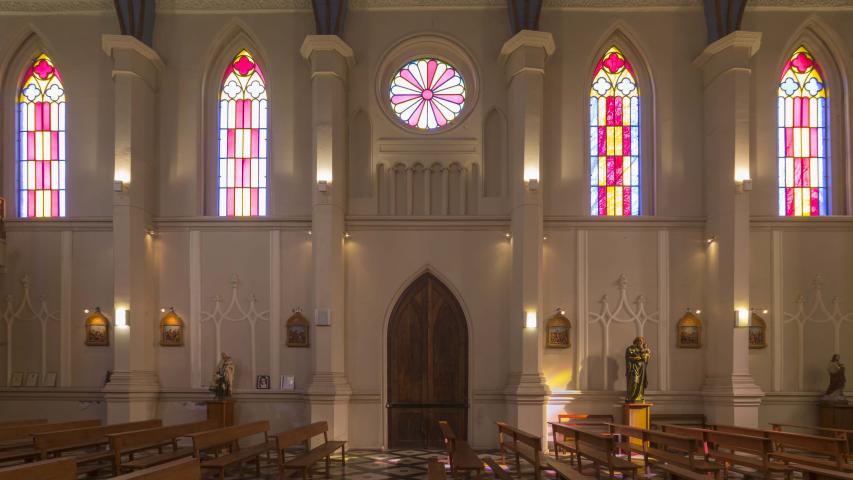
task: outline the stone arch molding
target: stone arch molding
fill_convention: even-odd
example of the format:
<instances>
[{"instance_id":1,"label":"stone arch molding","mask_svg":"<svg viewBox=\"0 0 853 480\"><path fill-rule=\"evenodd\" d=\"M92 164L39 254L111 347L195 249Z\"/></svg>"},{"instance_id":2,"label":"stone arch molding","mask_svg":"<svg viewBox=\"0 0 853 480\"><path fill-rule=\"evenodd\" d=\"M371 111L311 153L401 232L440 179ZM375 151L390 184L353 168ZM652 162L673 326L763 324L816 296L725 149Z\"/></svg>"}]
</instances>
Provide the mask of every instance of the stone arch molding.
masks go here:
<instances>
[{"instance_id":1,"label":"stone arch molding","mask_svg":"<svg viewBox=\"0 0 853 480\"><path fill-rule=\"evenodd\" d=\"M853 311L843 312L837 296L833 296L827 305L823 295L824 283L823 279L820 275L816 275L813 280L811 293L808 297L802 293L798 295L795 301L796 306L794 312L783 312L783 325L793 324L797 330L797 381L798 391L803 391L804 385L805 360L804 356L805 342L805 328L809 323L820 324L831 324L833 329L833 353L841 353L841 327L845 324L853 324ZM781 340L778 345L785 345ZM784 332L782 328L780 334Z\"/></svg>"},{"instance_id":2,"label":"stone arch molding","mask_svg":"<svg viewBox=\"0 0 853 480\"><path fill-rule=\"evenodd\" d=\"M657 163L656 104L656 86L653 70L645 52L649 50L642 45L638 38L622 20L615 22L599 39L593 52L587 60L583 84L582 93L581 125L586 133L581 134L583 149L583 171L587 182L590 176L588 136L589 116L589 85L597 62L612 45L620 49L635 70L640 91L641 161L641 216L655 215L657 209L656 188L658 182ZM589 212L590 204L589 195L584 195L585 212Z\"/></svg>"},{"instance_id":3,"label":"stone arch molding","mask_svg":"<svg viewBox=\"0 0 853 480\"><path fill-rule=\"evenodd\" d=\"M15 112L18 93L23 74L38 52L43 52L49 56L63 76L63 86L67 98L74 101L73 82L69 82L63 64L62 57L33 24L26 24L9 42L10 47L0 61L0 98L0 115L2 126L2 139L15 139L17 121ZM7 211L16 213L12 216L17 217L18 208L17 181L16 171L17 167L16 156L17 141L1 142L2 147L2 189L8 202ZM68 122L69 135L73 135L73 122Z\"/></svg>"},{"instance_id":4,"label":"stone arch molding","mask_svg":"<svg viewBox=\"0 0 853 480\"><path fill-rule=\"evenodd\" d=\"M610 353L610 328L612 323L623 324L631 324L635 326L637 336L644 336L645 326L649 323L658 324L660 320L659 312L647 312L645 308L646 296L640 293L632 302L628 296L628 282L625 274L620 274L616 282L619 293L619 297L614 307L605 292L599 301L601 307L599 312L590 312L587 320L589 325L600 324L602 328L602 356L605 360L603 364L603 385L607 385L609 370L607 359ZM669 345L658 345L658 349L669 348ZM666 361L667 356L662 356L661 360ZM666 371L663 367L658 370L661 372Z\"/></svg>"},{"instance_id":5,"label":"stone arch molding","mask_svg":"<svg viewBox=\"0 0 853 480\"><path fill-rule=\"evenodd\" d=\"M198 206L197 210L200 215L218 216L216 206L217 196L218 120L218 98L221 79L227 65L242 48L249 51L263 71L266 79L266 87L271 107L276 94L273 84L269 77L269 56L253 30L242 19L234 18L214 38L206 55L202 83L200 104L201 110L201 127L199 131L200 157L198 161ZM271 114L268 118L268 136L267 179L272 178L274 166L273 158L274 152L271 148L275 131ZM268 189L268 215L272 215L271 209L273 205L274 189Z\"/></svg>"},{"instance_id":6,"label":"stone arch molding","mask_svg":"<svg viewBox=\"0 0 853 480\"><path fill-rule=\"evenodd\" d=\"M37 322L40 327L40 378L43 379L47 370L47 342L49 325L53 322L59 322L59 315L50 311L43 295L36 305L31 298L30 284L28 276L24 276L20 281L22 288L21 298L16 301L11 294L7 296L5 307L0 314L0 319L4 323L6 342L6 366L5 379L8 387L13 369L13 329L16 322L23 321Z\"/></svg>"},{"instance_id":7,"label":"stone arch molding","mask_svg":"<svg viewBox=\"0 0 853 480\"><path fill-rule=\"evenodd\" d=\"M453 130L463 124L476 106L479 94L479 68L473 57L461 42L446 34L428 34L422 33L406 37L400 40L383 54L374 80L376 98L379 108L390 122L405 133L419 135L439 135ZM423 131L405 127L397 118L389 106L388 95L388 87L393 76L397 69L408 61L427 56L434 57L448 62L461 72L466 88L465 106L459 116L447 126L431 131Z\"/></svg>"}]
</instances>

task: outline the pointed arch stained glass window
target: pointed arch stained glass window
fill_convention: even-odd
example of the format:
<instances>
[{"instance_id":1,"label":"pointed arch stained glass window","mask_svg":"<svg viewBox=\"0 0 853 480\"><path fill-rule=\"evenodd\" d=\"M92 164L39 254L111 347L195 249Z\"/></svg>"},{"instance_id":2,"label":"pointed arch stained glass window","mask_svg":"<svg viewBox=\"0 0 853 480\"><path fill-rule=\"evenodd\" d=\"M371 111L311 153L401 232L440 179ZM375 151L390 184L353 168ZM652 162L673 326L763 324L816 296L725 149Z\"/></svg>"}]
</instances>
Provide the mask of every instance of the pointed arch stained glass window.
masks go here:
<instances>
[{"instance_id":1,"label":"pointed arch stained glass window","mask_svg":"<svg viewBox=\"0 0 853 480\"><path fill-rule=\"evenodd\" d=\"M619 49L614 46L610 48L598 62L594 71L589 95L590 133L590 196L591 214L597 216L626 216L641 214L640 203L640 118L639 89L634 71Z\"/></svg>"},{"instance_id":2,"label":"pointed arch stained glass window","mask_svg":"<svg viewBox=\"0 0 853 480\"><path fill-rule=\"evenodd\" d=\"M24 74L18 98L18 142L19 216L25 218L48 217L64 217L66 213L66 193L65 120L66 98L61 76L50 58L43 53L36 57Z\"/></svg>"},{"instance_id":3,"label":"pointed arch stained glass window","mask_svg":"<svg viewBox=\"0 0 853 480\"><path fill-rule=\"evenodd\" d=\"M262 216L267 214L267 93L264 75L251 54L245 50L241 50L228 65L222 80L219 98L219 175L218 208L220 216Z\"/></svg>"},{"instance_id":4,"label":"pointed arch stained glass window","mask_svg":"<svg viewBox=\"0 0 853 480\"><path fill-rule=\"evenodd\" d=\"M807 49L801 46L793 54L783 68L778 89L778 194L779 214L783 216L815 216L828 214L828 195L829 175L827 159L829 155L829 135L828 94L821 68Z\"/></svg>"},{"instance_id":5,"label":"pointed arch stained glass window","mask_svg":"<svg viewBox=\"0 0 853 480\"><path fill-rule=\"evenodd\" d=\"M424 130L434 130L444 127L458 117L463 108L466 95L465 83L459 71L446 62L432 58L424 58L411 61L400 68L391 81L389 95L392 109L397 117L407 126Z\"/></svg>"}]
</instances>

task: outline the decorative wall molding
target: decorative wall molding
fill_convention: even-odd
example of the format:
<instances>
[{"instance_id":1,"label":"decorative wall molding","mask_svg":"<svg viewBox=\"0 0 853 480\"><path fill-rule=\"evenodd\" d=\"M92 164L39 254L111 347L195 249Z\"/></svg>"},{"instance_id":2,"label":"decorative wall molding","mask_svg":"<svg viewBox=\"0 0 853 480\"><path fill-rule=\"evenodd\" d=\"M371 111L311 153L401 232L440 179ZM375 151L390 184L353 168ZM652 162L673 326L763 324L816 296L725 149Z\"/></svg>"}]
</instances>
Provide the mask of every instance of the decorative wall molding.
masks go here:
<instances>
[{"instance_id":1,"label":"decorative wall molding","mask_svg":"<svg viewBox=\"0 0 853 480\"><path fill-rule=\"evenodd\" d=\"M45 298L41 298L37 307L33 303L31 299L29 280L25 275L20 281L22 288L21 301L15 302L11 294L7 296L6 306L0 316L5 326L6 338L6 386L10 381L13 369L13 348L14 344L13 333L14 324L18 321L27 321L38 322L40 329L40 383L44 377L47 369L47 350L48 322L59 322L58 314L50 313Z\"/></svg>"},{"instance_id":2,"label":"decorative wall molding","mask_svg":"<svg viewBox=\"0 0 853 480\"><path fill-rule=\"evenodd\" d=\"M577 315L578 323L576 357L574 361L574 375L577 379L577 387L581 390L588 388L589 374L587 367L579 371L582 360L587 359L588 343L588 320L589 313L588 298L588 270L589 266L588 253L588 230L577 230L576 249L576 283Z\"/></svg>"},{"instance_id":3,"label":"decorative wall molding","mask_svg":"<svg viewBox=\"0 0 853 480\"><path fill-rule=\"evenodd\" d=\"M250 337L251 378L253 382L256 377L257 371L256 354L257 350L256 325L258 321L269 321L269 311L260 311L256 308L257 300L254 294L250 294L248 307L244 307L241 303L238 296L239 284L239 279L235 273L231 282L231 297L227 304L223 304L222 298L217 295L214 301L214 308L212 312L201 312L200 321L202 325L207 322L213 322L215 330L215 339L216 351L214 359L217 364L222 351L221 326L223 322L239 323L248 322Z\"/></svg>"},{"instance_id":4,"label":"decorative wall molding","mask_svg":"<svg viewBox=\"0 0 853 480\"><path fill-rule=\"evenodd\" d=\"M604 217L549 215L545 215L544 220L545 229L561 230L581 228L591 230L677 230L705 230L705 219L701 217L666 217L652 216L620 217Z\"/></svg>"},{"instance_id":5,"label":"decorative wall molding","mask_svg":"<svg viewBox=\"0 0 853 480\"><path fill-rule=\"evenodd\" d=\"M841 347L841 337L840 330L843 323L853 323L853 311L844 313L840 309L838 297L833 297L828 305L824 302L823 293L823 278L818 274L813 281L813 293L809 302L804 294L797 295L795 312L784 312L784 324L792 323L797 327L798 343L797 361L798 381L798 391L804 391L804 331L807 323L824 324L828 323L832 325L834 333L833 338L833 353L840 353Z\"/></svg>"},{"instance_id":6,"label":"decorative wall molding","mask_svg":"<svg viewBox=\"0 0 853 480\"><path fill-rule=\"evenodd\" d=\"M607 385L608 371L608 359L610 351L610 327L612 323L633 324L636 329L636 336L644 336L645 327L647 323L659 324L659 312L650 313L646 312L645 307L646 297L642 294L638 295L632 302L628 297L628 284L625 274L620 274L616 283L619 293L619 298L615 308L611 308L607 294L603 294L599 302L601 306L599 313L589 311L588 318L589 325L602 324L602 353L603 363L602 373L603 384ZM658 350L662 350L663 346L658 345Z\"/></svg>"},{"instance_id":7,"label":"decorative wall molding","mask_svg":"<svg viewBox=\"0 0 853 480\"><path fill-rule=\"evenodd\" d=\"M158 217L153 220L154 227L158 232L195 230L236 231L259 230L268 231L274 229L285 231L310 230L311 222L310 214L305 216L273 217L246 217L225 219L221 217Z\"/></svg>"},{"instance_id":8,"label":"decorative wall molding","mask_svg":"<svg viewBox=\"0 0 853 480\"><path fill-rule=\"evenodd\" d=\"M467 167L463 164L454 161L447 163L436 162L426 165L418 161L409 166L399 161L393 164L381 162L377 165L376 174L378 181L376 187L376 197L378 201L378 213L393 216L465 215L471 211L469 192L477 191L478 175L478 165L474 163Z\"/></svg>"},{"instance_id":9,"label":"decorative wall molding","mask_svg":"<svg viewBox=\"0 0 853 480\"><path fill-rule=\"evenodd\" d=\"M822 231L853 231L853 216L845 215L832 215L834 216L814 217L789 217L767 216L753 216L750 220L750 228L758 230L807 231L805 232Z\"/></svg>"}]
</instances>

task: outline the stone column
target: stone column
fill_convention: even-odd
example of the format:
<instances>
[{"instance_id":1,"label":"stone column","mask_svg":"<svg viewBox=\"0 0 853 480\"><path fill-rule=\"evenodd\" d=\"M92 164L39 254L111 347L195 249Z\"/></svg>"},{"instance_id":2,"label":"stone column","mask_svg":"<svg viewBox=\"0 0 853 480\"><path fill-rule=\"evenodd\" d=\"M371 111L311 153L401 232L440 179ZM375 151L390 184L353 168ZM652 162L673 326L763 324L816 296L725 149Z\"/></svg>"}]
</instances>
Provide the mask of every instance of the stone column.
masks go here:
<instances>
[{"instance_id":1,"label":"stone column","mask_svg":"<svg viewBox=\"0 0 853 480\"><path fill-rule=\"evenodd\" d=\"M110 381L103 389L107 405L107 419L109 423L143 420L155 417L159 391L154 344L157 328L157 313L156 266L154 262L153 239L149 234L156 191L154 174L156 163L156 109L158 77L164 65L156 52L132 36L103 35L102 48L113 61L115 141L113 215L114 307L111 317L114 323L114 365ZM128 311L128 326L115 325L122 316L120 310Z\"/></svg>"},{"instance_id":2,"label":"stone column","mask_svg":"<svg viewBox=\"0 0 853 480\"><path fill-rule=\"evenodd\" d=\"M750 375L748 351L748 328L735 327L735 310L749 312L750 214L749 197L751 188L750 163L750 94L752 86L750 60L760 46L761 34L754 32L736 31L709 45L693 63L703 71L704 87L704 157L707 258L705 303L707 314L708 347L706 351L706 376L703 392L706 416L712 422L756 427L758 422L758 409L763 393Z\"/></svg>"},{"instance_id":3,"label":"stone column","mask_svg":"<svg viewBox=\"0 0 853 480\"><path fill-rule=\"evenodd\" d=\"M542 372L543 328L542 288L543 230L543 214L540 172L542 143L543 89L546 62L555 49L552 34L545 32L522 30L503 45L499 59L505 67L508 85L508 133L510 172L512 268L509 325L509 337L510 373L505 391L509 422L524 430L546 438L547 399L550 392Z\"/></svg>"},{"instance_id":4,"label":"stone column","mask_svg":"<svg viewBox=\"0 0 853 480\"><path fill-rule=\"evenodd\" d=\"M306 392L310 405L311 421L328 421L331 438L344 440L348 438L349 400L352 392L345 373L345 292L344 247L346 198L346 85L348 69L354 64L353 50L336 35L308 35L301 48L300 53L310 64L312 83L313 164L314 168L312 224L314 295L313 375Z\"/></svg>"}]
</instances>

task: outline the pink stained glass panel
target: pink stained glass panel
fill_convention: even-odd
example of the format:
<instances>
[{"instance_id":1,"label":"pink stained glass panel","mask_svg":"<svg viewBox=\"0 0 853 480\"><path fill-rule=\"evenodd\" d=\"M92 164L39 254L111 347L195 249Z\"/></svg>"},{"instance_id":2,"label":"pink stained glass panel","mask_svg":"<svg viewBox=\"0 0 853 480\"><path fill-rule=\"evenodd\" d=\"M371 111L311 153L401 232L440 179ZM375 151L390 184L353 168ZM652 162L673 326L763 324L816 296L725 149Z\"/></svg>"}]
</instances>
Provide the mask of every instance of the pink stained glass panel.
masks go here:
<instances>
[{"instance_id":1,"label":"pink stained glass panel","mask_svg":"<svg viewBox=\"0 0 853 480\"><path fill-rule=\"evenodd\" d=\"M425 58L410 61L401 67L391 81L389 89L389 98L391 109L403 124L411 128L430 131L439 129L456 120L464 107L466 95L466 87L462 76L455 67L439 59L433 58Z\"/></svg>"}]
</instances>

